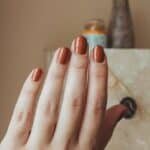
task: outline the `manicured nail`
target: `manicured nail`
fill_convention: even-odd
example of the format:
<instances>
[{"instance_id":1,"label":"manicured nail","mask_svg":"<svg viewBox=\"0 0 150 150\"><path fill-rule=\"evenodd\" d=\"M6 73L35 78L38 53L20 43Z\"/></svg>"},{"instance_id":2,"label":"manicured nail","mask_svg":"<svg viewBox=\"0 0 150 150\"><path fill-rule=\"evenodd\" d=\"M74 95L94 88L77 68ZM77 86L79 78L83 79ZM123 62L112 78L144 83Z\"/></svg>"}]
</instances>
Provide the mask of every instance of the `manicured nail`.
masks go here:
<instances>
[{"instance_id":1,"label":"manicured nail","mask_svg":"<svg viewBox=\"0 0 150 150\"><path fill-rule=\"evenodd\" d=\"M87 50L87 40L82 36L77 37L74 41L73 44L73 46L72 47L74 52L78 54L85 54Z\"/></svg>"},{"instance_id":2,"label":"manicured nail","mask_svg":"<svg viewBox=\"0 0 150 150\"><path fill-rule=\"evenodd\" d=\"M57 59L60 64L66 64L69 60L71 53L70 49L68 48L60 48L59 50Z\"/></svg>"},{"instance_id":3,"label":"manicured nail","mask_svg":"<svg viewBox=\"0 0 150 150\"><path fill-rule=\"evenodd\" d=\"M91 56L94 61L96 62L100 62L100 63L104 61L105 57L105 55L103 47L99 46L96 46L92 52L91 51Z\"/></svg>"},{"instance_id":4,"label":"manicured nail","mask_svg":"<svg viewBox=\"0 0 150 150\"><path fill-rule=\"evenodd\" d=\"M42 69L38 68L37 68L33 70L32 75L32 80L36 82L39 81L43 73Z\"/></svg>"}]
</instances>

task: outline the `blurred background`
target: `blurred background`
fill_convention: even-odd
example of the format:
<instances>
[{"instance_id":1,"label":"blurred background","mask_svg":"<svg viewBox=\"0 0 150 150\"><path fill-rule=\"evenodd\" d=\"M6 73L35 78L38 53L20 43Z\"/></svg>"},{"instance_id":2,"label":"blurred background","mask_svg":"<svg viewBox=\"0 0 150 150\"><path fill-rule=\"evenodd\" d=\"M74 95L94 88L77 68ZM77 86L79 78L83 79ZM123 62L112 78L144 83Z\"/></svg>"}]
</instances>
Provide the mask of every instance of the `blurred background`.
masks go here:
<instances>
[{"instance_id":1,"label":"blurred background","mask_svg":"<svg viewBox=\"0 0 150 150\"><path fill-rule=\"evenodd\" d=\"M74 37L75 36L81 33L84 23L88 20L92 18L103 18L106 24L108 24L111 12L112 4L111 0L70 0L62 0L64 1L56 0L55 1L49 0L0 0L0 139L2 138L7 128L8 122L21 87L24 80L28 74L34 67L39 66L44 67L43 64L44 64L43 53L44 49L48 47L53 50L60 46L69 45ZM150 37L150 20L149 16L150 12L149 5L150 7L150 1L146 0L131 0L130 5L132 13L136 40L136 47L141 48L150 48L150 43L149 41Z\"/></svg>"}]
</instances>

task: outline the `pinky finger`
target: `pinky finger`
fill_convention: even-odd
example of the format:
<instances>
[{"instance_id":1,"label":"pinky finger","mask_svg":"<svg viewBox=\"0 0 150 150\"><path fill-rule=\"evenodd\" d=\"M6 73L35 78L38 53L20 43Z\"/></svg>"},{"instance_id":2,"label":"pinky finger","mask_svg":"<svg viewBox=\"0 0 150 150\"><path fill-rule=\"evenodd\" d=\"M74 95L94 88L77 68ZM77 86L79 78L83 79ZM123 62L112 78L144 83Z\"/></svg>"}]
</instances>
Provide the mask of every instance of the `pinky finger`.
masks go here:
<instances>
[{"instance_id":1,"label":"pinky finger","mask_svg":"<svg viewBox=\"0 0 150 150\"><path fill-rule=\"evenodd\" d=\"M25 144L27 140L28 136L32 126L33 118L36 105L36 99L41 82L42 79L41 79L43 72L41 69L37 68L30 73L24 84L17 102L14 110L6 136L4 139L10 138L8 139L14 142L16 141L20 143L21 144Z\"/></svg>"}]
</instances>

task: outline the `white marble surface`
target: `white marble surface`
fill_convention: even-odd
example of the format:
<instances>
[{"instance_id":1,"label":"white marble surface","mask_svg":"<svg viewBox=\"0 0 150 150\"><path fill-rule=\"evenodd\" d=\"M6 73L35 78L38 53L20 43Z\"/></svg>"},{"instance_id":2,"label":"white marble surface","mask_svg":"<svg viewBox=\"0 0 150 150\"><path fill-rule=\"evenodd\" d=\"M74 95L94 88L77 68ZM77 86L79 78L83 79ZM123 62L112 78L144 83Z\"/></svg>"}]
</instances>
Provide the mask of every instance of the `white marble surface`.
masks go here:
<instances>
[{"instance_id":1,"label":"white marble surface","mask_svg":"<svg viewBox=\"0 0 150 150\"><path fill-rule=\"evenodd\" d=\"M150 128L150 50L107 50L106 48L106 51L108 59L109 66L112 73L109 74L109 79L108 106L119 103L120 99L125 96L131 96L135 97L137 102L138 108L137 114L135 116L132 120L122 120L115 131L115 132L112 139L109 144L106 150L149 150L150 148L150 132L149 134Z\"/></svg>"}]
</instances>

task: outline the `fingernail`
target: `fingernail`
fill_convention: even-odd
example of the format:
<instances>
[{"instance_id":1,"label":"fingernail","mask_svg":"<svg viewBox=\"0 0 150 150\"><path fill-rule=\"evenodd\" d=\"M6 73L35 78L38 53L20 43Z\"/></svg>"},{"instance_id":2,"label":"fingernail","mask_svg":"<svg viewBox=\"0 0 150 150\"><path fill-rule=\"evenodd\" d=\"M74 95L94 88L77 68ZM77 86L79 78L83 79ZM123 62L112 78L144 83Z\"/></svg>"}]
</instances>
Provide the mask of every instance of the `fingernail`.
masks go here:
<instances>
[{"instance_id":1,"label":"fingernail","mask_svg":"<svg viewBox=\"0 0 150 150\"><path fill-rule=\"evenodd\" d=\"M71 53L69 48L60 48L59 50L57 59L60 64L66 64L69 60Z\"/></svg>"},{"instance_id":2,"label":"fingernail","mask_svg":"<svg viewBox=\"0 0 150 150\"><path fill-rule=\"evenodd\" d=\"M32 75L32 80L36 82L39 81L43 73L42 69L38 68L37 68L33 70Z\"/></svg>"},{"instance_id":3,"label":"fingernail","mask_svg":"<svg viewBox=\"0 0 150 150\"><path fill-rule=\"evenodd\" d=\"M74 41L73 44L73 46L72 47L74 52L78 54L85 54L87 50L87 43L86 39L82 36L77 37Z\"/></svg>"},{"instance_id":4,"label":"fingernail","mask_svg":"<svg viewBox=\"0 0 150 150\"><path fill-rule=\"evenodd\" d=\"M94 61L96 62L100 62L100 63L104 61L105 57L105 55L103 47L99 46L96 46L92 52L91 51L91 56Z\"/></svg>"}]
</instances>

